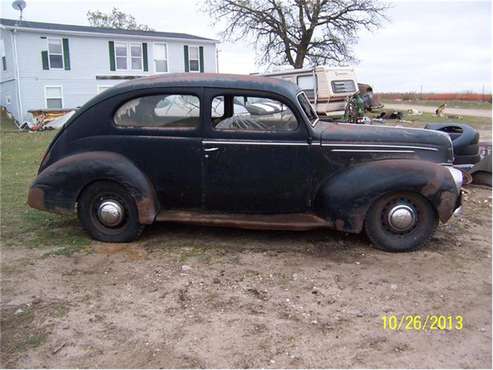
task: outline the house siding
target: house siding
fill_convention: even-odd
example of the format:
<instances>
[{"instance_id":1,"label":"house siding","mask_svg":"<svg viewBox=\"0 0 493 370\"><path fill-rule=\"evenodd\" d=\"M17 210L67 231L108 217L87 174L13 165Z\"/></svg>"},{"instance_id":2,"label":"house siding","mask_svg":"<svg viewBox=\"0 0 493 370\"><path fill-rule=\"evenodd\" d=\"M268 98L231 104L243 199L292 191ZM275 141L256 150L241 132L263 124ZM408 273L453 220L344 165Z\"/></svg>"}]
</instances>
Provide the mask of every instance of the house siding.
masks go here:
<instances>
[{"instance_id":1,"label":"house siding","mask_svg":"<svg viewBox=\"0 0 493 370\"><path fill-rule=\"evenodd\" d=\"M155 74L153 42L163 42L167 43L168 61L168 72L173 73L184 72L183 45L195 45L204 47L204 72L216 72L216 44L209 42L191 42L187 40L139 37L120 35L103 36L97 35L75 35L63 32L57 33L34 31L17 30L15 34L18 58L17 65L19 72L21 90L22 114L18 113L17 108L8 108L18 121L32 120L32 115L27 111L45 108L45 86L63 86L63 108L75 108L80 106L97 94L98 86L112 86L122 82L122 79L106 79L111 76L146 76ZM148 65L148 71L110 71L109 41L120 42L147 43ZM65 38L69 39L70 61L70 70L61 69L57 70L43 70L41 52L47 49L47 38ZM5 46L8 70L2 73L2 105L4 105L4 92L15 95L15 82L3 82L12 79L16 80L14 56L12 50L12 31L3 29L1 31ZM12 95L10 107L14 103ZM104 75L105 79L96 78ZM19 105L16 99L15 106Z\"/></svg>"}]
</instances>

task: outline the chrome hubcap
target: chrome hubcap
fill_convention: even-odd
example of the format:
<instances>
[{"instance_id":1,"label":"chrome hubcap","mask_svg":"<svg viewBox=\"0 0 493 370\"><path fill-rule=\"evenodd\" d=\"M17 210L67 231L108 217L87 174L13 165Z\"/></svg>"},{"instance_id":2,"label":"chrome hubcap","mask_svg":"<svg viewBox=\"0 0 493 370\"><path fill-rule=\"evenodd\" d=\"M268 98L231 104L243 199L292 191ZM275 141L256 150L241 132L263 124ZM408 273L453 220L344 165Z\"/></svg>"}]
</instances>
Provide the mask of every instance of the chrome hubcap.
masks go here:
<instances>
[{"instance_id":1,"label":"chrome hubcap","mask_svg":"<svg viewBox=\"0 0 493 370\"><path fill-rule=\"evenodd\" d=\"M110 227L114 227L119 225L122 221L124 216L124 212L123 208L120 203L114 200L107 200L100 204L97 211L98 218L103 225Z\"/></svg>"},{"instance_id":2,"label":"chrome hubcap","mask_svg":"<svg viewBox=\"0 0 493 370\"><path fill-rule=\"evenodd\" d=\"M403 232L407 231L411 229L415 226L416 222L416 213L414 209L406 205L400 204L395 206L389 211L388 216L388 223L390 227L394 230L398 232Z\"/></svg>"}]
</instances>

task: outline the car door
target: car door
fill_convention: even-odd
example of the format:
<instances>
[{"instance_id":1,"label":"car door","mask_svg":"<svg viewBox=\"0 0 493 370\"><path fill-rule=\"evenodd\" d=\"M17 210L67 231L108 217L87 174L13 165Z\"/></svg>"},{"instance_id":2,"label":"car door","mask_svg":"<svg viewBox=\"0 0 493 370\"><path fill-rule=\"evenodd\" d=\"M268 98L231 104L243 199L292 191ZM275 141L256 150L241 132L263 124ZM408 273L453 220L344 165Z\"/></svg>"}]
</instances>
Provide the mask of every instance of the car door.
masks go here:
<instances>
[{"instance_id":1,"label":"car door","mask_svg":"<svg viewBox=\"0 0 493 370\"><path fill-rule=\"evenodd\" d=\"M296 108L285 97L254 91L206 89L204 103L207 107L203 142L203 203L206 210L245 213L286 213L307 211L311 182L311 167L309 159L310 144L306 127Z\"/></svg>"},{"instance_id":2,"label":"car door","mask_svg":"<svg viewBox=\"0 0 493 370\"><path fill-rule=\"evenodd\" d=\"M105 105L105 111L99 111L87 117L97 120L105 116L112 121L109 132L104 135L87 136L78 142L78 146L96 150L104 150L119 153L131 160L150 180L158 197L161 209L171 209L202 208L202 135L201 131L202 107L202 88L152 88L140 90L117 96Z\"/></svg>"}]
</instances>

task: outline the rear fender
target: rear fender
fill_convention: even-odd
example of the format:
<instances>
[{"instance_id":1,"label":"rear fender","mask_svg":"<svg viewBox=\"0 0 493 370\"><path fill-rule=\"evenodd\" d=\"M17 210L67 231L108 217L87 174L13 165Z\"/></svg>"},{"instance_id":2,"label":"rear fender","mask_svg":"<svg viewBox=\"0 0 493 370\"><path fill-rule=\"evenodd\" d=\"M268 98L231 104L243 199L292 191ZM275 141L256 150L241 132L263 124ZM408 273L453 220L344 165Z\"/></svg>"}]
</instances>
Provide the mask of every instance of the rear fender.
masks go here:
<instances>
[{"instance_id":1,"label":"rear fender","mask_svg":"<svg viewBox=\"0 0 493 370\"><path fill-rule=\"evenodd\" d=\"M367 212L372 203L386 193L397 192L411 192L420 194L431 202L442 222L446 222L453 214L459 194L452 177L447 169L440 165L428 161L412 160L405 159L403 160L383 160L360 164L333 175L321 184L314 202L316 212L330 223L338 230L349 232L361 232Z\"/></svg>"},{"instance_id":2,"label":"rear fender","mask_svg":"<svg viewBox=\"0 0 493 370\"><path fill-rule=\"evenodd\" d=\"M45 168L34 181L29 192L28 203L33 208L60 213L73 213L79 196L85 187L96 181L113 181L125 187L135 201L138 209L140 223L149 224L153 222L159 210L159 206L154 188L149 180L132 162L122 155L112 152L97 151L93 152L87 152L71 155L56 162Z\"/></svg>"}]
</instances>

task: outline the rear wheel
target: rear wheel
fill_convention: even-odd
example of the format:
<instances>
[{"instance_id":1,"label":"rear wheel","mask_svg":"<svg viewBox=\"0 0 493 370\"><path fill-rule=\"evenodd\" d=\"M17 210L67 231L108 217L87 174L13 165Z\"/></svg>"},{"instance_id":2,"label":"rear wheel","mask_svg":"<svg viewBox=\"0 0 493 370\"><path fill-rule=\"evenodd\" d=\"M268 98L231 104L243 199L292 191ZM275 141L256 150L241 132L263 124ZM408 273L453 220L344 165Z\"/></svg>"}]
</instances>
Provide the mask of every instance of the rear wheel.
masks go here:
<instances>
[{"instance_id":1,"label":"rear wheel","mask_svg":"<svg viewBox=\"0 0 493 370\"><path fill-rule=\"evenodd\" d=\"M145 227L138 222L138 211L134 200L125 188L115 182L97 182L90 185L85 189L79 198L78 207L78 215L82 226L91 236L94 239L106 242L129 242L138 238Z\"/></svg>"},{"instance_id":2,"label":"rear wheel","mask_svg":"<svg viewBox=\"0 0 493 370\"><path fill-rule=\"evenodd\" d=\"M412 193L394 193L385 195L376 201L371 207L367 214L365 222L365 229L369 238L377 248L391 252L405 252L415 250L424 245L432 236L438 224L438 217L435 210L427 200L418 194Z\"/></svg>"}]
</instances>

